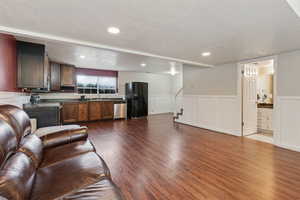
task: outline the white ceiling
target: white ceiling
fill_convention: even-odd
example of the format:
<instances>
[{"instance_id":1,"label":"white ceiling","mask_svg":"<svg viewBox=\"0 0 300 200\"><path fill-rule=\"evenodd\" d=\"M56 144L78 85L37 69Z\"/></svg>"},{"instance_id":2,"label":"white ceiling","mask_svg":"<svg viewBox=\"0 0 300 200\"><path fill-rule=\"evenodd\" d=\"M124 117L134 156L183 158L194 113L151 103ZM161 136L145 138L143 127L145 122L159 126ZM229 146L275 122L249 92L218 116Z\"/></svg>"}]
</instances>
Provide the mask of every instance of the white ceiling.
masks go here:
<instances>
[{"instance_id":1,"label":"white ceiling","mask_svg":"<svg viewBox=\"0 0 300 200\"><path fill-rule=\"evenodd\" d=\"M46 51L48 55L50 60L61 63L71 64L81 68L101 69L110 70L126 71L143 72L166 74L170 74L173 67L176 72L179 72L184 64L177 62L173 62L173 61L145 56L133 54L96 48L70 44L58 42L51 42L47 41L21 37L16 37L17 40L36 43L43 44L46 46ZM146 66L144 68L140 65L145 62ZM171 63L175 63L174 67ZM82 55L85 58L81 58Z\"/></svg>"},{"instance_id":2,"label":"white ceiling","mask_svg":"<svg viewBox=\"0 0 300 200\"><path fill-rule=\"evenodd\" d=\"M31 0L2 0L0 6L0 32L14 32L20 35L35 35L40 37L62 39L98 45L104 45L169 57L200 63L215 64L225 63L270 55L293 50L300 49L300 19L285 0L166 0L162 1L136 0L111 0L107 1L91 0L87 1L77 0L68 1L54 0L49 1ZM116 36L108 34L106 30L110 26L120 27L121 33ZM201 57L201 53L205 51L212 51L212 57Z\"/></svg>"}]
</instances>

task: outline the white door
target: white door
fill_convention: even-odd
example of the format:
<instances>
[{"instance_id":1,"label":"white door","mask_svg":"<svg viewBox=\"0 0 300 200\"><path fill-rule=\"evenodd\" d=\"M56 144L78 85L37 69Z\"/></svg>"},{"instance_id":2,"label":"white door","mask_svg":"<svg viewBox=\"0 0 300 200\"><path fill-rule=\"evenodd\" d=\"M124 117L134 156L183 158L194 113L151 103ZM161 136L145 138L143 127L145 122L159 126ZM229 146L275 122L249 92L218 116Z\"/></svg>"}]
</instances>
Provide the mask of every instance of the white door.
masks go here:
<instances>
[{"instance_id":1,"label":"white door","mask_svg":"<svg viewBox=\"0 0 300 200\"><path fill-rule=\"evenodd\" d=\"M257 131L257 68L255 64L245 64L243 68L244 72L242 77L243 77L242 81L243 85L243 134L244 136L256 133Z\"/></svg>"}]
</instances>

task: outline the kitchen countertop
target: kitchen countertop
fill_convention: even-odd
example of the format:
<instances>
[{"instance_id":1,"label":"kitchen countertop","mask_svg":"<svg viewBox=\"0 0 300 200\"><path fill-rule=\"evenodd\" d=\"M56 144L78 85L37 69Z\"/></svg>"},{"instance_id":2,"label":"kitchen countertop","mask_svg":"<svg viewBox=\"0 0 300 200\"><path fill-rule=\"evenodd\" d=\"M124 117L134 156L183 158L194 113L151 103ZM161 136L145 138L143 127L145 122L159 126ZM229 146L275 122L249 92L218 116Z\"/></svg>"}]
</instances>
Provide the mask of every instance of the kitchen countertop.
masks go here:
<instances>
[{"instance_id":1,"label":"kitchen countertop","mask_svg":"<svg viewBox=\"0 0 300 200\"><path fill-rule=\"evenodd\" d=\"M125 100L121 98L92 98L90 99L81 100L79 99L41 99L39 103L35 104L27 103L29 104L23 104L23 108L26 109L42 108L57 107L61 108L62 104L65 103L78 103L82 102L82 103L86 102L105 101L112 101L118 103L126 103L126 100Z\"/></svg>"},{"instance_id":2,"label":"kitchen countertop","mask_svg":"<svg viewBox=\"0 0 300 200\"><path fill-rule=\"evenodd\" d=\"M121 102L125 102L127 101L121 98L92 98L90 99L81 100L79 99L41 99L40 102L43 103L48 103L53 102L57 103L74 102L83 102L100 101L108 101Z\"/></svg>"},{"instance_id":3,"label":"kitchen countertop","mask_svg":"<svg viewBox=\"0 0 300 200\"><path fill-rule=\"evenodd\" d=\"M61 108L61 104L59 103L43 103L33 104L29 103L27 104L23 104L23 108L25 109L29 109L42 108L47 108L51 107L51 108L55 107L56 108Z\"/></svg>"}]
</instances>

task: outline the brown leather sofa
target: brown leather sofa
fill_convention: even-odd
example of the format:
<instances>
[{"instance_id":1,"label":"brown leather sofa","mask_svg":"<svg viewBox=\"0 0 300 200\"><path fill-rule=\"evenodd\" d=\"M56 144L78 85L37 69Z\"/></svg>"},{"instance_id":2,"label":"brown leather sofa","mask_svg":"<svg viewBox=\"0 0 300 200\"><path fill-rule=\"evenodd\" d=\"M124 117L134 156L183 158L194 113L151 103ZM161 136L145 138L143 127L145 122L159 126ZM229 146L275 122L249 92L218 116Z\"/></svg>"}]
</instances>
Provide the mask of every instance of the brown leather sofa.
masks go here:
<instances>
[{"instance_id":1,"label":"brown leather sofa","mask_svg":"<svg viewBox=\"0 0 300 200\"><path fill-rule=\"evenodd\" d=\"M2 105L0 108L0 199L18 200L25 199L39 200L62 199L80 199L85 200L89 199L106 200L119 200L123 199L119 190L111 179L109 169L101 157L97 154L93 145L88 138L86 127L62 131L40 138L31 133L30 120L24 111L16 107L8 105Z\"/></svg>"}]
</instances>

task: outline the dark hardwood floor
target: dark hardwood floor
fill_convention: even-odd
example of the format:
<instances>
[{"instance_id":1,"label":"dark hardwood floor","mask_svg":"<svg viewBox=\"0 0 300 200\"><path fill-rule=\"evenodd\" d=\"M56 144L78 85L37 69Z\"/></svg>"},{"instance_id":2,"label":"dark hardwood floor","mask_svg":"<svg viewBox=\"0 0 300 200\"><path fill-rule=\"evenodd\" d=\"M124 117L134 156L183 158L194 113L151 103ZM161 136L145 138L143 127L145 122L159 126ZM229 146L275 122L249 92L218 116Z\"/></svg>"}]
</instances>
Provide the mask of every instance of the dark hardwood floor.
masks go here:
<instances>
[{"instance_id":1,"label":"dark hardwood floor","mask_svg":"<svg viewBox=\"0 0 300 200\"><path fill-rule=\"evenodd\" d=\"M272 145L245 138L231 136L180 124L173 124L171 115L156 115L148 118L123 121L108 121L88 123L90 137L96 147L98 152L104 159L111 170L112 178L121 189L126 199L143 200L149 199L172 200L190 200L197 199L220 200L243 199L259 200L263 199L270 200L276 199L291 200L300 199L300 153L278 148Z\"/></svg>"}]
</instances>

